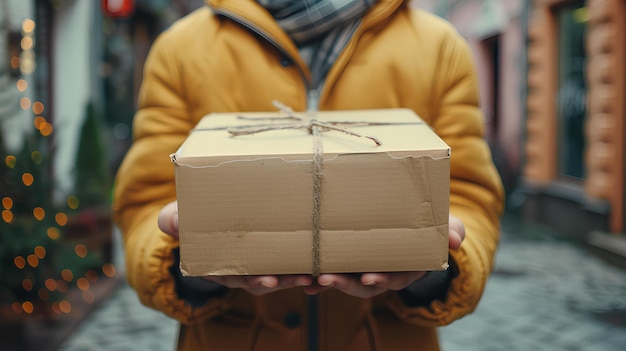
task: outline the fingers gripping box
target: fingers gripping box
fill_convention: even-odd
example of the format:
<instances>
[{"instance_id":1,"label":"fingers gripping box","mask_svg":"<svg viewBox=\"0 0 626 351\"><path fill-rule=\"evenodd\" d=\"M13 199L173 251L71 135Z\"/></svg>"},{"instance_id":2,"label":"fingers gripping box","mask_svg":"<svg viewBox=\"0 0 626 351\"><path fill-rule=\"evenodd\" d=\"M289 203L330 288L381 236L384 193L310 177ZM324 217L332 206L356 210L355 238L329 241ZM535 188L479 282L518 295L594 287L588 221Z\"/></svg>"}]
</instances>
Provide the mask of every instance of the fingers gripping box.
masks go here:
<instances>
[{"instance_id":1,"label":"fingers gripping box","mask_svg":"<svg viewBox=\"0 0 626 351\"><path fill-rule=\"evenodd\" d=\"M386 109L355 111L322 111L315 114L275 112L241 113L215 113L204 117L175 154L170 155L175 167L179 216L181 271L190 276L220 275L297 274L439 270L447 268L448 257L449 166L450 148L413 111L406 109Z\"/></svg>"}]
</instances>

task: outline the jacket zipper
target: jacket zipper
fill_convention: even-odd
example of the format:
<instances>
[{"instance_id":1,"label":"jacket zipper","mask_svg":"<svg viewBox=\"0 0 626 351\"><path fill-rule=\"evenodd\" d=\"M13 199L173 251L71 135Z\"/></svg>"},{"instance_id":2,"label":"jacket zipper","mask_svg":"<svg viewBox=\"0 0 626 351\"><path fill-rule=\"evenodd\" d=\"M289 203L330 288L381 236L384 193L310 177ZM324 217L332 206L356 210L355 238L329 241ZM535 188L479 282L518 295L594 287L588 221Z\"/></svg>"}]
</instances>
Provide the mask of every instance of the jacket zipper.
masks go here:
<instances>
[{"instance_id":1,"label":"jacket zipper","mask_svg":"<svg viewBox=\"0 0 626 351\"><path fill-rule=\"evenodd\" d=\"M319 351L319 324L318 295L312 295L308 297L307 316L307 351ZM264 32L251 25L232 12L217 9L213 9L214 13L228 18L262 38L271 44L285 56L294 62L294 58L290 55L274 40ZM302 69L298 66L298 70L304 83L305 88L307 91L307 112L310 116L314 116L319 109L319 91L311 86L311 82L307 79Z\"/></svg>"}]
</instances>

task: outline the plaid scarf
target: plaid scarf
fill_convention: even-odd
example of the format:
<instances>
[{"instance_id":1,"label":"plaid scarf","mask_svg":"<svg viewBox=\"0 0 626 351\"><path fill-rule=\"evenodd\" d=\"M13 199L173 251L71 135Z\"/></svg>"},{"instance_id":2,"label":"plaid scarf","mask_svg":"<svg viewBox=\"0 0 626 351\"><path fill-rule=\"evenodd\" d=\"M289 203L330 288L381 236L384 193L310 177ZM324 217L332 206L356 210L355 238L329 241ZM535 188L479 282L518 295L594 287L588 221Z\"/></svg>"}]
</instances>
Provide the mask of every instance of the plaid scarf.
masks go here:
<instances>
[{"instance_id":1,"label":"plaid scarf","mask_svg":"<svg viewBox=\"0 0 626 351\"><path fill-rule=\"evenodd\" d=\"M363 15L374 5L377 0L256 0L260 4L270 12L277 22L290 36L298 46L304 59L309 65L312 75L312 86L319 89L322 85L328 71L347 43L358 26Z\"/></svg>"}]
</instances>

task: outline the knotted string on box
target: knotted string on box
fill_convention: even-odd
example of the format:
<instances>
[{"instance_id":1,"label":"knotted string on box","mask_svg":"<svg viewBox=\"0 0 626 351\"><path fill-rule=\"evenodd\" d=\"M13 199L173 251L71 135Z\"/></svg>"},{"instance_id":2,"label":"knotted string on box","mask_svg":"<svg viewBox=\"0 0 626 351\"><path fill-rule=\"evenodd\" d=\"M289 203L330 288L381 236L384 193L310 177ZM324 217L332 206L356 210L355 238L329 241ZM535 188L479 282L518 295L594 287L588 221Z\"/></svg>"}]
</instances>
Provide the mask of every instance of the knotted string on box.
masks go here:
<instances>
[{"instance_id":1,"label":"knotted string on box","mask_svg":"<svg viewBox=\"0 0 626 351\"><path fill-rule=\"evenodd\" d=\"M321 228L321 202L323 151L322 132L332 130L356 137L369 139L378 146L383 145L377 138L360 134L337 126L341 124L356 125L375 125L380 123L360 122L336 122L320 121L316 119L314 115L300 116L295 115L292 109L277 101L273 101L274 106L287 116L281 117L250 118L243 116L238 116L238 119L247 120L256 120L284 121L285 123L279 123L231 127L226 130L233 136L250 135L269 131L293 129L306 129L313 137L313 198L312 221L312 272L313 276L319 276L321 265L320 245L321 246L320 234Z\"/></svg>"}]
</instances>

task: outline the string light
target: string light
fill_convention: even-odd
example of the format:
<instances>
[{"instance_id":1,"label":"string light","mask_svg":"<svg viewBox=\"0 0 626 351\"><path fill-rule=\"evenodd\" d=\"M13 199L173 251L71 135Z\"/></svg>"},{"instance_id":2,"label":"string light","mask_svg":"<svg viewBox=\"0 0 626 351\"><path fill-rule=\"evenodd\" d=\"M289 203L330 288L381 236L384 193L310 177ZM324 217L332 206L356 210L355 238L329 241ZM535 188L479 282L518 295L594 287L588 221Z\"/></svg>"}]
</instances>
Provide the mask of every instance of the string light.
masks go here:
<instances>
[{"instance_id":1,"label":"string light","mask_svg":"<svg viewBox=\"0 0 626 351\"><path fill-rule=\"evenodd\" d=\"M33 102L32 110L35 115L39 115L43 113L44 111L44 107L43 103L39 102L35 102L34 104Z\"/></svg>"},{"instance_id":2,"label":"string light","mask_svg":"<svg viewBox=\"0 0 626 351\"><path fill-rule=\"evenodd\" d=\"M55 280L51 278L47 279L46 279L45 283L44 283L46 287L49 291L53 291L57 289L57 284Z\"/></svg>"},{"instance_id":3,"label":"string light","mask_svg":"<svg viewBox=\"0 0 626 351\"><path fill-rule=\"evenodd\" d=\"M111 278L115 276L116 272L115 266L113 264L109 263L108 263L104 265L103 265L102 269L104 274L108 277Z\"/></svg>"},{"instance_id":4,"label":"string light","mask_svg":"<svg viewBox=\"0 0 626 351\"><path fill-rule=\"evenodd\" d=\"M32 314L34 311L34 305L29 301L24 301L21 306L24 312L25 312L28 314Z\"/></svg>"},{"instance_id":5,"label":"string light","mask_svg":"<svg viewBox=\"0 0 626 351\"><path fill-rule=\"evenodd\" d=\"M26 259L28 263L32 268L36 268L37 267L39 263L39 259L36 255L32 254L28 255L27 259Z\"/></svg>"},{"instance_id":6,"label":"string light","mask_svg":"<svg viewBox=\"0 0 626 351\"><path fill-rule=\"evenodd\" d=\"M40 259L44 259L46 255L46 251L45 247L44 247L40 245L40 246L35 247L34 252L36 256Z\"/></svg>"},{"instance_id":7,"label":"string light","mask_svg":"<svg viewBox=\"0 0 626 351\"><path fill-rule=\"evenodd\" d=\"M53 131L54 129L52 125L53 124L47 123L40 129L40 133L45 137L49 136Z\"/></svg>"},{"instance_id":8,"label":"string light","mask_svg":"<svg viewBox=\"0 0 626 351\"><path fill-rule=\"evenodd\" d=\"M34 72L36 67L35 58L34 48L35 44L34 37L35 22L31 19L27 19L22 22L22 33L23 37L21 41L21 45L22 51L20 54L19 61L14 63L12 59L12 65L18 63L21 73L25 75L28 75Z\"/></svg>"},{"instance_id":9,"label":"string light","mask_svg":"<svg viewBox=\"0 0 626 351\"><path fill-rule=\"evenodd\" d=\"M71 311L71 304L66 300L62 300L64 301L59 302L59 307L60 311L66 314L69 314Z\"/></svg>"},{"instance_id":10,"label":"string light","mask_svg":"<svg viewBox=\"0 0 626 351\"><path fill-rule=\"evenodd\" d=\"M2 200L2 204L5 209L10 210L13 206L13 202L12 198L8 197L4 197Z\"/></svg>"},{"instance_id":11,"label":"string light","mask_svg":"<svg viewBox=\"0 0 626 351\"><path fill-rule=\"evenodd\" d=\"M2 213L2 218L5 222L6 223L12 223L14 217L12 211L8 210L3 210Z\"/></svg>"},{"instance_id":12,"label":"string light","mask_svg":"<svg viewBox=\"0 0 626 351\"><path fill-rule=\"evenodd\" d=\"M83 244L77 244L74 249L76 255L81 258L85 258L87 255L88 251L87 247Z\"/></svg>"},{"instance_id":13,"label":"string light","mask_svg":"<svg viewBox=\"0 0 626 351\"><path fill-rule=\"evenodd\" d=\"M32 37L30 36L24 36L21 41L21 46L22 50L32 50L34 46L34 41Z\"/></svg>"},{"instance_id":14,"label":"string light","mask_svg":"<svg viewBox=\"0 0 626 351\"><path fill-rule=\"evenodd\" d=\"M24 92L27 90L28 86L28 85L27 81L23 79L19 79L16 83L16 87L19 92Z\"/></svg>"},{"instance_id":15,"label":"string light","mask_svg":"<svg viewBox=\"0 0 626 351\"><path fill-rule=\"evenodd\" d=\"M37 207L33 209L33 215L38 221L42 221L45 217L45 210L41 207Z\"/></svg>"},{"instance_id":16,"label":"string light","mask_svg":"<svg viewBox=\"0 0 626 351\"><path fill-rule=\"evenodd\" d=\"M78 197L72 195L68 197L66 201L69 208L72 209L77 209L79 206L79 201Z\"/></svg>"},{"instance_id":17,"label":"string light","mask_svg":"<svg viewBox=\"0 0 626 351\"><path fill-rule=\"evenodd\" d=\"M22 176L22 183L28 187L32 185L34 181L34 178L32 174L28 173L24 173Z\"/></svg>"},{"instance_id":18,"label":"string light","mask_svg":"<svg viewBox=\"0 0 626 351\"><path fill-rule=\"evenodd\" d=\"M70 282L73 280L73 272L69 269L64 269L63 271L62 269L61 275L64 280L69 283Z\"/></svg>"},{"instance_id":19,"label":"string light","mask_svg":"<svg viewBox=\"0 0 626 351\"><path fill-rule=\"evenodd\" d=\"M43 244L34 246L32 253L23 253L13 258L13 263L18 270L26 270L20 273L28 278L21 277L16 281L21 283L21 288L25 291L32 291L32 301L24 301L24 296L31 296L31 294L18 296L17 301L10 304L10 309L17 314L25 314L41 313L36 301L43 301L54 300L54 296L67 293L71 286L80 291L85 302L92 304L95 300L95 293L89 290L96 281L103 275L114 277L117 269L111 264L104 264L101 269L102 273L92 269L85 272L83 277L78 277L84 273L73 265L68 266L72 268L53 272L56 276L51 278L49 272L40 272L41 268L47 268L49 261L53 262L56 258L52 248ZM10 65L15 70L19 69L20 73L24 76L31 74L36 70L36 52L35 21L26 18L22 23L22 37L20 42L21 54L10 58ZM46 110L44 103L40 101L34 101L23 95L19 100L19 105L22 110L31 111L35 117L32 122L36 130L44 137L50 136L54 131L53 125L47 121L43 115ZM18 197L17 202L19 206L15 207L13 198L6 196L1 198L2 209L2 220L7 223L12 223L17 215L19 219L23 206ZM68 215L62 212L57 212L54 216L55 226L49 226L46 230L47 237L52 240L60 240L62 228L68 224ZM52 221L52 214L56 212L42 204L42 206L32 206L32 217L37 221ZM47 306L56 314L67 314L71 313L73 306L68 300L47 302ZM21 181L25 187L31 187L36 181L40 182L41 177L35 178L36 173L27 171L21 174ZM31 88L27 77L16 80L14 88L21 93L26 93ZM80 258L86 258L90 252L85 244L76 244L73 252ZM30 153L31 160L37 165L41 164L46 156L44 151L35 150ZM67 206L72 210L79 209L79 198L73 195L66 198ZM17 166L17 158L13 155L6 155L3 162L9 169L13 169ZM9 302L2 308L9 308ZM15 175L20 177L20 172ZM18 207L20 212L15 212Z\"/></svg>"},{"instance_id":20,"label":"string light","mask_svg":"<svg viewBox=\"0 0 626 351\"><path fill-rule=\"evenodd\" d=\"M55 219L56 223L60 226L64 226L67 224L68 218L66 214L60 212L55 215Z\"/></svg>"},{"instance_id":21,"label":"string light","mask_svg":"<svg viewBox=\"0 0 626 351\"><path fill-rule=\"evenodd\" d=\"M39 130L43 129L45 126L45 125L47 122L45 118L41 116L37 116L33 121L33 123L36 129Z\"/></svg>"},{"instance_id":22,"label":"string light","mask_svg":"<svg viewBox=\"0 0 626 351\"><path fill-rule=\"evenodd\" d=\"M8 168L14 168L16 164L16 157L12 155L10 155L5 157L5 164L6 164Z\"/></svg>"},{"instance_id":23,"label":"string light","mask_svg":"<svg viewBox=\"0 0 626 351\"><path fill-rule=\"evenodd\" d=\"M26 260L22 256L18 256L14 258L14 263L17 268L22 269L24 268L26 264Z\"/></svg>"},{"instance_id":24,"label":"string light","mask_svg":"<svg viewBox=\"0 0 626 351\"><path fill-rule=\"evenodd\" d=\"M52 240L58 240L60 236L60 233L58 229L59 228L51 227L47 229L47 236Z\"/></svg>"},{"instance_id":25,"label":"string light","mask_svg":"<svg viewBox=\"0 0 626 351\"><path fill-rule=\"evenodd\" d=\"M35 28L35 22L31 19L24 19L22 23L22 29L23 33L28 34L33 33Z\"/></svg>"},{"instance_id":26,"label":"string light","mask_svg":"<svg viewBox=\"0 0 626 351\"><path fill-rule=\"evenodd\" d=\"M77 286L80 290L85 291L89 289L90 285L89 281L86 278L82 277L78 279L76 283Z\"/></svg>"},{"instance_id":27,"label":"string light","mask_svg":"<svg viewBox=\"0 0 626 351\"><path fill-rule=\"evenodd\" d=\"M30 109L31 105L31 101L30 99L26 97L22 97L21 99L20 97L20 106L22 110L26 110Z\"/></svg>"}]
</instances>

